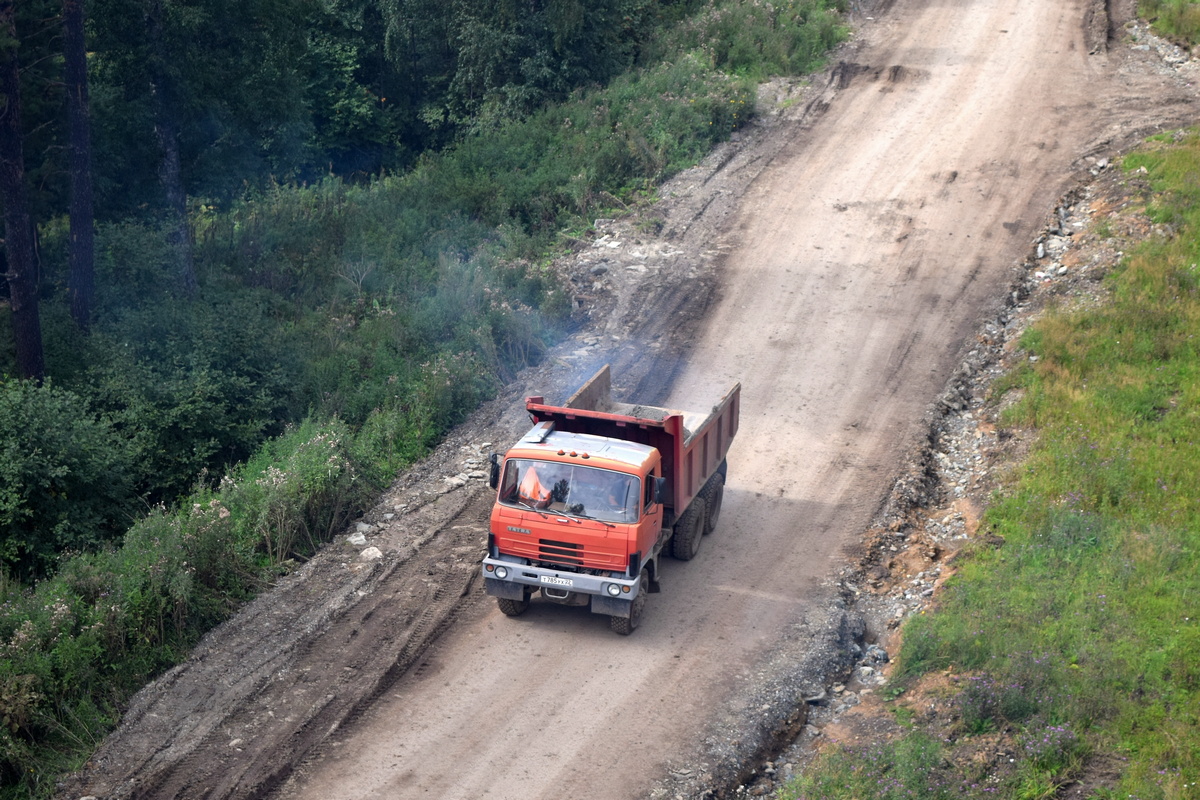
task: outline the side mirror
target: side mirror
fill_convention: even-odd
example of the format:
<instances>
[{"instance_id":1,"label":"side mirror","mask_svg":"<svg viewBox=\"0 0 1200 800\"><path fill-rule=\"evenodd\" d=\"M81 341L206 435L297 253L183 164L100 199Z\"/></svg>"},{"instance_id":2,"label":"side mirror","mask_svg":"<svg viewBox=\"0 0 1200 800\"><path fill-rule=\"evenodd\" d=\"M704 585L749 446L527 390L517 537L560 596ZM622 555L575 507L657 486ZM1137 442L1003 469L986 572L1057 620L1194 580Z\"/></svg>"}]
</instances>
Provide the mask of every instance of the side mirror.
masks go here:
<instances>
[{"instance_id":1,"label":"side mirror","mask_svg":"<svg viewBox=\"0 0 1200 800\"><path fill-rule=\"evenodd\" d=\"M667 479L663 477L654 478L653 499L654 503L659 504L664 503L667 493Z\"/></svg>"},{"instance_id":2,"label":"side mirror","mask_svg":"<svg viewBox=\"0 0 1200 800\"><path fill-rule=\"evenodd\" d=\"M498 487L500 472L500 457L498 453L492 453L489 457L490 466L489 479L489 486L494 489Z\"/></svg>"}]
</instances>

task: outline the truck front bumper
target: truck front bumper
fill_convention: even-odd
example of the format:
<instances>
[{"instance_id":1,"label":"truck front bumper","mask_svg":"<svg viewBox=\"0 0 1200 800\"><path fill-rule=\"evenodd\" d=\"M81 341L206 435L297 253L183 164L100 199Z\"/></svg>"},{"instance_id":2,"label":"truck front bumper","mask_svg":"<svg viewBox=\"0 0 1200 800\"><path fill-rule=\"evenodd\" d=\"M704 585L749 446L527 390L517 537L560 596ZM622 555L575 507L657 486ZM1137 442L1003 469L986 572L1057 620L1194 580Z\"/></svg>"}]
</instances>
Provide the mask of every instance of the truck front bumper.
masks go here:
<instances>
[{"instance_id":1,"label":"truck front bumper","mask_svg":"<svg viewBox=\"0 0 1200 800\"><path fill-rule=\"evenodd\" d=\"M553 600L563 600L570 594L590 596L590 609L595 613L628 618L631 603L640 590L640 581L636 579L593 575L540 567L488 557L481 562L486 592L489 596L519 600L524 599L535 589L542 589L545 596Z\"/></svg>"}]
</instances>

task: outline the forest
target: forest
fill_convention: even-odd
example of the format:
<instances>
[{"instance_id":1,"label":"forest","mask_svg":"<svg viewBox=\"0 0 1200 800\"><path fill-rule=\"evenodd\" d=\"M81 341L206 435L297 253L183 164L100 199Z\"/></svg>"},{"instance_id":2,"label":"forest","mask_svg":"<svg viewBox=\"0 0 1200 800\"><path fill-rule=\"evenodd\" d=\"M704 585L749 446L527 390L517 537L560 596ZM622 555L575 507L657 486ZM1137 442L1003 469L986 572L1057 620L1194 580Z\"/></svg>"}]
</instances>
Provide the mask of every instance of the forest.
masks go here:
<instances>
[{"instance_id":1,"label":"forest","mask_svg":"<svg viewBox=\"0 0 1200 800\"><path fill-rule=\"evenodd\" d=\"M316 549L457 421L570 329L572 300L553 270L553 255L595 218L650 198L657 183L695 162L752 116L757 81L812 70L845 34L837 0L448 0L0 0L0 206L4 214L0 300L0 796L44 796L114 723L131 691L184 656L199 636Z\"/></svg>"}]
</instances>

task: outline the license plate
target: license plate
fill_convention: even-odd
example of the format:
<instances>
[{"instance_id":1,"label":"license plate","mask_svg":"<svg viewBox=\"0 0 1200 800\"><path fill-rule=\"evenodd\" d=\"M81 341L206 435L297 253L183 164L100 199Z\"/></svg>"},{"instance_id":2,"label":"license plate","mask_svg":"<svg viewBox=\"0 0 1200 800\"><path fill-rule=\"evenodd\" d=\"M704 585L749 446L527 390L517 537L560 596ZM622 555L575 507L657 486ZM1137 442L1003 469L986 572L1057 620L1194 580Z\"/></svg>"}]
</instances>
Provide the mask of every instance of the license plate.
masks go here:
<instances>
[{"instance_id":1,"label":"license plate","mask_svg":"<svg viewBox=\"0 0 1200 800\"><path fill-rule=\"evenodd\" d=\"M569 587L573 586L573 581L570 579L553 576L541 576L540 581L545 584L550 584L552 585Z\"/></svg>"}]
</instances>

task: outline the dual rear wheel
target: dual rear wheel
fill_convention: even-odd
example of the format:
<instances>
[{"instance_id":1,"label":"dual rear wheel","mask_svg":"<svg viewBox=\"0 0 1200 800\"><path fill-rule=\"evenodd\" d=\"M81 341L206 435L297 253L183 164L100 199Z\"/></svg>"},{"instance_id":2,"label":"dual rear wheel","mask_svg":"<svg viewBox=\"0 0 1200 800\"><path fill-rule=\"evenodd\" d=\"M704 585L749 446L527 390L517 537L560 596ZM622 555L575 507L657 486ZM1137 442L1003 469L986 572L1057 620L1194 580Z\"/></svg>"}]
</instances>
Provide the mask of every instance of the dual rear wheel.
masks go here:
<instances>
[{"instance_id":1,"label":"dual rear wheel","mask_svg":"<svg viewBox=\"0 0 1200 800\"><path fill-rule=\"evenodd\" d=\"M718 524L722 506L725 480L724 475L719 472L711 477L676 523L671 543L671 555L678 560L689 561L698 553L701 538L713 532Z\"/></svg>"}]
</instances>

